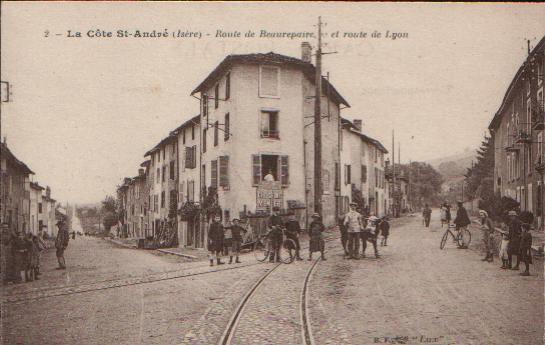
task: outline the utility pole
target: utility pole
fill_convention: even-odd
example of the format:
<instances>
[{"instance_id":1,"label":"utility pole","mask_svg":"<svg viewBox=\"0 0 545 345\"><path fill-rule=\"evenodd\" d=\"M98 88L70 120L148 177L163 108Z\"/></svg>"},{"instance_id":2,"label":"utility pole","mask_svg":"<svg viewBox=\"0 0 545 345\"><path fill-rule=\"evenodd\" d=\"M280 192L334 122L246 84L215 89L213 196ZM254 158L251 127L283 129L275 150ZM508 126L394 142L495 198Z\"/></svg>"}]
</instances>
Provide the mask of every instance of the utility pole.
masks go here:
<instances>
[{"instance_id":1,"label":"utility pole","mask_svg":"<svg viewBox=\"0 0 545 345\"><path fill-rule=\"evenodd\" d=\"M321 175L322 165L322 149L321 126L321 104L322 80L321 70L322 68L321 63L322 53L321 30L322 23L321 21L321 17L318 17L318 42L316 54L315 79L315 98L314 121L314 211L321 215L322 207L322 179Z\"/></svg>"},{"instance_id":2,"label":"utility pole","mask_svg":"<svg viewBox=\"0 0 545 345\"><path fill-rule=\"evenodd\" d=\"M395 141L394 130L392 130L392 164L393 184L393 216L397 218L397 190L395 164Z\"/></svg>"}]
</instances>

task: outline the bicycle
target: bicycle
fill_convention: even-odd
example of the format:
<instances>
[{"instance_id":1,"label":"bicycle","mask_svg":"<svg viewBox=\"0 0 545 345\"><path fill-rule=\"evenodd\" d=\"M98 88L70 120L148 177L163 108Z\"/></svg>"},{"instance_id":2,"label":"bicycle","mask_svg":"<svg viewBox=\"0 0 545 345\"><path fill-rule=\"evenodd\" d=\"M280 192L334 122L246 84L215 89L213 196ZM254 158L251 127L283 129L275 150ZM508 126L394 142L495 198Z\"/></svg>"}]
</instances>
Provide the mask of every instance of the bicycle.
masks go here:
<instances>
[{"instance_id":1,"label":"bicycle","mask_svg":"<svg viewBox=\"0 0 545 345\"><path fill-rule=\"evenodd\" d=\"M272 251L270 240L267 233L258 237L253 247L254 255L258 261L263 262L270 258ZM285 264L289 264L293 262L295 258L295 250L296 246L293 240L285 237L285 228L282 227L282 235L283 241L280 250L280 261Z\"/></svg>"},{"instance_id":2,"label":"bicycle","mask_svg":"<svg viewBox=\"0 0 545 345\"><path fill-rule=\"evenodd\" d=\"M466 245L464 246L469 246L471 239L471 234L469 230L465 227L458 230L453 230L456 232L456 236L452 229L456 228L456 224L449 224L441 240L440 245L441 251L445 246L448 239L448 235L450 234L452 238L454 243L455 243L459 246Z\"/></svg>"}]
</instances>

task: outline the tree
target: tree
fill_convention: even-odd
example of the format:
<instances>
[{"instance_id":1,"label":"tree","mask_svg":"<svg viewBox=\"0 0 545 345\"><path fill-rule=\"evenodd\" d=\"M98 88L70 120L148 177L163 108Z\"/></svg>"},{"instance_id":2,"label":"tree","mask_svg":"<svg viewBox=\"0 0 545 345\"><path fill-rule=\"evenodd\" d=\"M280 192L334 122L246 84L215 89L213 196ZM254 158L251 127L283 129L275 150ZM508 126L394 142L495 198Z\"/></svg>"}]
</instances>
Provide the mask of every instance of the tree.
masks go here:
<instances>
[{"instance_id":1,"label":"tree","mask_svg":"<svg viewBox=\"0 0 545 345\"><path fill-rule=\"evenodd\" d=\"M402 176L409 178L409 201L413 207L419 208L426 204L438 204L440 199L441 187L443 182L443 178L441 174L433 168L430 164L422 162L412 162L408 165L402 165Z\"/></svg>"},{"instance_id":2,"label":"tree","mask_svg":"<svg viewBox=\"0 0 545 345\"><path fill-rule=\"evenodd\" d=\"M117 224L119 217L117 212L118 208L117 200L112 196L106 196L102 203L101 212L102 222L104 226L104 231L109 232L111 227Z\"/></svg>"},{"instance_id":3,"label":"tree","mask_svg":"<svg viewBox=\"0 0 545 345\"><path fill-rule=\"evenodd\" d=\"M493 136L485 136L480 147L477 151L476 162L472 167L468 168L465 177L466 186L464 191L467 196L472 199L476 198L480 198L484 200L490 199L494 197L494 155Z\"/></svg>"}]
</instances>

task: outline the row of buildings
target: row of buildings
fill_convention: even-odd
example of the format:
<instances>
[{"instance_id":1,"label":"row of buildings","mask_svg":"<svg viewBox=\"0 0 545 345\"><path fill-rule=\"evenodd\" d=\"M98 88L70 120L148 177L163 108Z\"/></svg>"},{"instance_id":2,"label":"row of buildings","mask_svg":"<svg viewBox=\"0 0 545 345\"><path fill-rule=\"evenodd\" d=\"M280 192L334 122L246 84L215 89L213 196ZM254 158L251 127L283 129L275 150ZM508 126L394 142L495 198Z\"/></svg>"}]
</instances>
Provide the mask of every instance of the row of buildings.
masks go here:
<instances>
[{"instance_id":1,"label":"row of buildings","mask_svg":"<svg viewBox=\"0 0 545 345\"><path fill-rule=\"evenodd\" d=\"M307 224L314 209L314 136L315 68L311 61L312 48L306 42L301 45L301 59L273 53L259 54L228 55L190 94L200 101L200 113L184 122L147 152L136 176L125 178L118 190L122 233L129 237L159 239L167 243L200 248L205 246L208 214L220 214L226 223L235 218L264 219L275 205L285 212L294 212L302 224ZM327 227L336 224L338 217L346 212L351 201L357 201L362 209L379 216L385 215L392 206L393 188L389 187L387 176L388 163L385 157L388 152L381 143L363 133L361 120L349 121L341 116L341 109L349 107L348 102L327 79L323 78L320 98L322 113L322 218Z\"/></svg>"},{"instance_id":2,"label":"row of buildings","mask_svg":"<svg viewBox=\"0 0 545 345\"><path fill-rule=\"evenodd\" d=\"M516 199L520 204L521 210L532 212L537 226L543 227L544 204L543 206L545 162L544 148L545 130L544 81L545 77L545 37L531 50L528 42L528 56L516 73L507 90L500 106L489 126L490 131L493 137L495 154L494 185L495 191L501 195Z\"/></svg>"},{"instance_id":3,"label":"row of buildings","mask_svg":"<svg viewBox=\"0 0 545 345\"><path fill-rule=\"evenodd\" d=\"M31 182L31 176L35 174L26 164L18 159L9 149L5 140L0 145L1 160L0 205L0 222L7 225L11 231L17 231L25 233L32 233L36 235L41 231L51 237L55 237L57 232L56 223L56 200L51 197L51 189L48 187L43 187L36 182Z\"/></svg>"}]
</instances>

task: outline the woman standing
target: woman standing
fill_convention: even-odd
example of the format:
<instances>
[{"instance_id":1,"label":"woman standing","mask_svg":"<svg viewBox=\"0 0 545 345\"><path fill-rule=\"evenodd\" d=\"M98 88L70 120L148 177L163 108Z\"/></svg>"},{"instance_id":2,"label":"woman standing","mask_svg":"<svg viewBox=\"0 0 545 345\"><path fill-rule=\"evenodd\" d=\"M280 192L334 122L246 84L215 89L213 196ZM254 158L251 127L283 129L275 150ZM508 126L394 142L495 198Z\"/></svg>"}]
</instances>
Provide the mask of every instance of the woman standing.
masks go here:
<instances>
[{"instance_id":1,"label":"woman standing","mask_svg":"<svg viewBox=\"0 0 545 345\"><path fill-rule=\"evenodd\" d=\"M493 223L489 217L487 212L483 210L480 210L479 213L481 220L481 228L483 232L483 238L484 246L486 254L485 258L482 259L482 261L493 262L493 255L492 246L493 248L492 239L492 235L494 231Z\"/></svg>"},{"instance_id":2,"label":"woman standing","mask_svg":"<svg viewBox=\"0 0 545 345\"><path fill-rule=\"evenodd\" d=\"M310 241L309 246L309 261L312 261L312 252L321 252L321 258L325 261L326 259L324 254L325 246L322 233L325 229L325 227L321 220L321 216L317 213L312 214L312 221L309 227L309 237Z\"/></svg>"}]
</instances>

